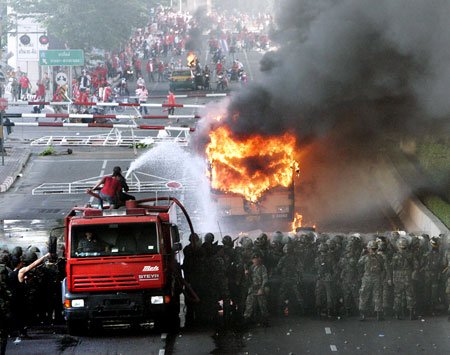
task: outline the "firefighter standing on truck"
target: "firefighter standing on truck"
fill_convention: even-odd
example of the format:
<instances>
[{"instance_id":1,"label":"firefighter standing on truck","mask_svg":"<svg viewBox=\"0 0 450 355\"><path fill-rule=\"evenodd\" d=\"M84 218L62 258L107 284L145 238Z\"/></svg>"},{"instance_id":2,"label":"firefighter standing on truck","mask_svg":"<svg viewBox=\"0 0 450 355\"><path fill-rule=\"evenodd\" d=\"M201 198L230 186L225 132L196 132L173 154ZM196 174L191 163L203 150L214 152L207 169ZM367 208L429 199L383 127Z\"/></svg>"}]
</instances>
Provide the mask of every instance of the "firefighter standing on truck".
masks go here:
<instances>
[{"instance_id":1,"label":"firefighter standing on truck","mask_svg":"<svg viewBox=\"0 0 450 355\"><path fill-rule=\"evenodd\" d=\"M110 203L110 209L119 208L118 202L122 190L122 186L120 177L121 175L121 171L120 167L114 167L112 176L105 176L91 189L86 190L87 193L92 193L92 191L97 189L103 185L98 195L99 199L100 208L103 209L103 202L106 201Z\"/></svg>"}]
</instances>

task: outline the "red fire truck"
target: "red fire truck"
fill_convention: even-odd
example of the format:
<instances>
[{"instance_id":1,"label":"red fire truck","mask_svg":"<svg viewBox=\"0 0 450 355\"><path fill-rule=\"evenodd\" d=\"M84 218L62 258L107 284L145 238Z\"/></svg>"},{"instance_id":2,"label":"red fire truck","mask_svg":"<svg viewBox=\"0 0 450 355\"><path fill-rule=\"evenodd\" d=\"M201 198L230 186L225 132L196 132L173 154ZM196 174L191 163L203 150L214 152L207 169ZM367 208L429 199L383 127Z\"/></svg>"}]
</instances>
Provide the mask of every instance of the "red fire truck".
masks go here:
<instances>
[{"instance_id":1,"label":"red fire truck","mask_svg":"<svg viewBox=\"0 0 450 355\"><path fill-rule=\"evenodd\" d=\"M176 206L180 207L186 218L190 228L190 233L194 233L191 221L184 207L176 198L164 197L132 201L128 201L125 209L111 210L103 210L92 208L73 208L65 219L66 277L63 283L63 302L69 333L73 334L80 333L89 326L106 325L119 322L134 325L148 325L158 323L164 327L179 327L179 295L185 288L177 258L178 252L181 248L179 233L176 221Z\"/></svg>"}]
</instances>

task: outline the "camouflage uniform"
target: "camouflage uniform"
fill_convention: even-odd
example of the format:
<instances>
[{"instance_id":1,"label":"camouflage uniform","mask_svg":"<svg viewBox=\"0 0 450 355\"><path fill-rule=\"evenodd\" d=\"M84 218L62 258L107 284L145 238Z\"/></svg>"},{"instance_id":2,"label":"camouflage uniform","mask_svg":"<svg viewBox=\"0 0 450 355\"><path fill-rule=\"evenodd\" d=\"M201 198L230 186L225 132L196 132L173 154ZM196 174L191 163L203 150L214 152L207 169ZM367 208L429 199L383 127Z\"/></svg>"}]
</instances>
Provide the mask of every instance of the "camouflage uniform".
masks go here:
<instances>
[{"instance_id":1,"label":"camouflage uniform","mask_svg":"<svg viewBox=\"0 0 450 355\"><path fill-rule=\"evenodd\" d=\"M277 266L277 273L280 277L281 282L278 291L278 300L279 310L283 310L285 315L288 315L289 309L289 303L293 302L293 310L297 310L297 314L304 303L301 294L302 274L303 266L295 254L293 242L284 245L285 255L280 260Z\"/></svg>"},{"instance_id":2,"label":"camouflage uniform","mask_svg":"<svg viewBox=\"0 0 450 355\"><path fill-rule=\"evenodd\" d=\"M394 308L397 318L399 318L403 310L404 301L406 298L406 306L410 311L410 317L413 317L414 310L416 305L412 284L412 275L414 268L414 260L411 253L407 250L407 241L403 239L398 240L399 250L393 257L392 262L394 293Z\"/></svg>"},{"instance_id":3,"label":"camouflage uniform","mask_svg":"<svg viewBox=\"0 0 450 355\"><path fill-rule=\"evenodd\" d=\"M267 234L263 233L259 236L258 236L253 245L253 253L255 253L261 256L262 260L262 264L266 267L268 274L269 276L272 270L276 265L273 265L270 254L269 247L270 246Z\"/></svg>"},{"instance_id":4,"label":"camouflage uniform","mask_svg":"<svg viewBox=\"0 0 450 355\"><path fill-rule=\"evenodd\" d=\"M250 281L248 277L244 274L249 270L251 266L253 243L251 239L247 237L243 237L239 243L242 246L236 249L236 255L237 259L235 280L237 287L236 303L237 313L237 318L242 318L244 314L245 306L248 290L250 286Z\"/></svg>"},{"instance_id":5,"label":"camouflage uniform","mask_svg":"<svg viewBox=\"0 0 450 355\"><path fill-rule=\"evenodd\" d=\"M386 315L391 315L392 313L394 301L394 293L392 269L392 254L388 248L387 240L383 237L378 237L377 240L378 249L377 253L382 257L385 263L386 267L386 271L385 276L383 280L382 291L382 301L384 313Z\"/></svg>"},{"instance_id":6,"label":"camouflage uniform","mask_svg":"<svg viewBox=\"0 0 450 355\"><path fill-rule=\"evenodd\" d=\"M347 315L351 315L357 308L359 296L359 287L360 289L359 281L360 279L358 269L358 258L355 254L352 249L352 245L348 244L346 248L346 252L341 259L339 263L341 286L343 293L343 298L345 310Z\"/></svg>"},{"instance_id":7,"label":"camouflage uniform","mask_svg":"<svg viewBox=\"0 0 450 355\"><path fill-rule=\"evenodd\" d=\"M332 284L333 290L332 292L334 296L335 302L334 306L335 310L339 309L341 304L341 300L343 300L343 293L342 286L340 280L340 273L339 262L341 258L342 250L341 251L342 244L340 240L336 235L326 242L328 246L330 256L332 260L333 266L333 277Z\"/></svg>"},{"instance_id":8,"label":"camouflage uniform","mask_svg":"<svg viewBox=\"0 0 450 355\"><path fill-rule=\"evenodd\" d=\"M334 273L335 269L335 265L332 256L328 252L328 248L326 244L319 245L319 252L320 252L315 261L315 265L317 273L316 288L315 292L316 300L316 308L319 314L319 316L324 308L325 301L326 299L326 304L327 314L330 315L335 309L335 289L333 281L335 277Z\"/></svg>"},{"instance_id":9,"label":"camouflage uniform","mask_svg":"<svg viewBox=\"0 0 450 355\"><path fill-rule=\"evenodd\" d=\"M421 316L425 310L425 270L424 272L425 264L424 251L421 244L421 240L416 237L411 240L410 250L413 261L414 269L412 275L412 282L413 292L416 302L416 309Z\"/></svg>"},{"instance_id":10,"label":"camouflage uniform","mask_svg":"<svg viewBox=\"0 0 450 355\"><path fill-rule=\"evenodd\" d=\"M7 326L10 309L10 304L11 294L7 286L8 271L5 264L0 264L0 354L4 355L6 351L7 340L8 336L8 330Z\"/></svg>"},{"instance_id":11,"label":"camouflage uniform","mask_svg":"<svg viewBox=\"0 0 450 355\"><path fill-rule=\"evenodd\" d=\"M375 308L373 309L377 312L377 316L380 316L382 312L382 292L383 282L386 272L385 259L376 252L377 246L375 241L370 241L368 247L369 253L362 256L361 257L358 262L359 267L363 269L363 274L359 296L359 307L361 314L361 320L365 320L365 315L369 308L372 300Z\"/></svg>"},{"instance_id":12,"label":"camouflage uniform","mask_svg":"<svg viewBox=\"0 0 450 355\"><path fill-rule=\"evenodd\" d=\"M258 265L253 264L250 268L249 272L250 286L248 290L244 315L245 320L249 320L254 314L256 306L257 305L260 312L261 317L263 321L267 321L268 317L268 313L266 296L268 293L268 276L266 267L261 263ZM257 258L261 259L260 255L256 256L255 254L253 259Z\"/></svg>"},{"instance_id":13,"label":"camouflage uniform","mask_svg":"<svg viewBox=\"0 0 450 355\"><path fill-rule=\"evenodd\" d=\"M316 247L314 243L314 234L313 232L306 234L301 234L295 242L296 249L295 252L299 261L303 266L303 281L302 296L304 303L303 307L306 312L312 313L315 308L315 271Z\"/></svg>"},{"instance_id":14,"label":"camouflage uniform","mask_svg":"<svg viewBox=\"0 0 450 355\"><path fill-rule=\"evenodd\" d=\"M427 294L426 298L428 302L429 311L434 312L435 307L441 302L441 293L443 290L443 272L447 266L445 258L443 254L439 249L439 238L433 237L430 241L432 248L425 256L425 270L426 290Z\"/></svg>"},{"instance_id":15,"label":"camouflage uniform","mask_svg":"<svg viewBox=\"0 0 450 355\"><path fill-rule=\"evenodd\" d=\"M282 281L280 276L276 269L278 264L280 260L284 255L283 250L284 245L282 244L283 234L278 231L272 235L272 239L268 249L269 257L268 256L269 264L264 264L268 270L269 282L269 287L270 291L268 297L269 312L272 314L278 314L278 307L279 291Z\"/></svg>"}]
</instances>

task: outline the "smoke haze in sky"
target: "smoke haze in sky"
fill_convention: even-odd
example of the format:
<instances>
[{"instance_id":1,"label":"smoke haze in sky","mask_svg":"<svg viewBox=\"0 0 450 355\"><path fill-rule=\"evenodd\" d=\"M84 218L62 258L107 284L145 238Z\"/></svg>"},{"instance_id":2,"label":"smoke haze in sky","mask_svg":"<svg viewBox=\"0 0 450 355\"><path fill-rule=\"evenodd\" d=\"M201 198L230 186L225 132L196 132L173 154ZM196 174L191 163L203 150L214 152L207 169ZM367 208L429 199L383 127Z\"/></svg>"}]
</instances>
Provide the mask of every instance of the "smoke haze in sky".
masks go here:
<instances>
[{"instance_id":1,"label":"smoke haze in sky","mask_svg":"<svg viewBox=\"0 0 450 355\"><path fill-rule=\"evenodd\" d=\"M359 180L350 172L369 168L375 152L380 149L388 137L399 140L429 133L450 135L450 1L441 0L280 0L277 16L277 27L271 36L278 50L266 54L260 63L265 75L258 83L253 83L234 97L228 107L228 124L236 136L252 133L275 135L290 131L296 134L300 146L308 150L308 154L301 163L304 176L304 196L309 196L308 205L313 217L344 213L354 217L355 205L359 211L371 209L373 202L366 199L364 190L358 191ZM325 213L323 203L333 198L333 206ZM418 181L416 188L425 183ZM366 208L361 207L366 200Z\"/></svg>"},{"instance_id":2,"label":"smoke haze in sky","mask_svg":"<svg viewBox=\"0 0 450 355\"><path fill-rule=\"evenodd\" d=\"M424 128L438 125L445 129L449 129L450 102L448 98L450 85L450 2L439 0L383 0L374 2L370 0L308 1L291 0L281 2L278 17L278 28L273 37L279 47L276 52L267 54L263 61L267 73L262 82L253 86L232 102L231 111L239 111L241 118L233 126L235 133L256 132L272 134L294 129L300 138L307 139L324 136L332 130L340 130L345 141L359 139L366 143L368 138L374 140L388 132L424 132Z\"/></svg>"}]
</instances>

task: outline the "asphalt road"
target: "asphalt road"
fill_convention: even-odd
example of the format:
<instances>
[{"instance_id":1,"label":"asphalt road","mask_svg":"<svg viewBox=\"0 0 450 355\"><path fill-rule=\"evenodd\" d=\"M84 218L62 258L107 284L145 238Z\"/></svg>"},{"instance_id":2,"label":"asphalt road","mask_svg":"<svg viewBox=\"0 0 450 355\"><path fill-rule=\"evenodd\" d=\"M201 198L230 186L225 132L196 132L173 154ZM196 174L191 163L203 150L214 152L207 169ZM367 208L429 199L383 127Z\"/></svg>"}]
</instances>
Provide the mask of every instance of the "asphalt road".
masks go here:
<instances>
[{"instance_id":1,"label":"asphalt road","mask_svg":"<svg viewBox=\"0 0 450 355\"><path fill-rule=\"evenodd\" d=\"M14 345L12 338L8 344L7 354L35 354L48 353L71 354L232 354L365 354L440 354L447 354L450 350L450 323L445 316L428 317L413 321L407 320L392 320L378 321L370 319L360 323L357 318L326 320L315 318L290 316L281 318L272 318L269 327L251 326L244 329L230 329L202 327L190 330L184 328L177 334L160 333L156 330L136 332L129 330L108 330L97 333L89 337L72 337L65 334L62 326L51 330L36 327L31 333L32 339Z\"/></svg>"}]
</instances>

